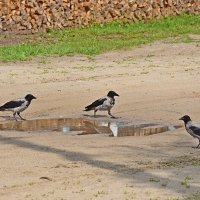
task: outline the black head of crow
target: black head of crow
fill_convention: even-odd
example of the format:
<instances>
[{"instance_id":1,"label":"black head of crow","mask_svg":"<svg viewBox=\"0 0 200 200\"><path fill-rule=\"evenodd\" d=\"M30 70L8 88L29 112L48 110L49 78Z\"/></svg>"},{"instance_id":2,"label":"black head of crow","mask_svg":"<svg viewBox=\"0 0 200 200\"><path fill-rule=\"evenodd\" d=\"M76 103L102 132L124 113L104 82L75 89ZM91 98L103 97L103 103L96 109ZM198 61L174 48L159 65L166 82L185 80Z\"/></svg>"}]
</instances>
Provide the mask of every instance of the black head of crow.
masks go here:
<instances>
[{"instance_id":1,"label":"black head of crow","mask_svg":"<svg viewBox=\"0 0 200 200\"><path fill-rule=\"evenodd\" d=\"M190 121L191 121L191 118L187 115L185 115L178 120L180 120L184 121L185 125L186 124Z\"/></svg>"},{"instance_id":2,"label":"black head of crow","mask_svg":"<svg viewBox=\"0 0 200 200\"><path fill-rule=\"evenodd\" d=\"M27 94L25 97L25 99L29 102L30 102L34 99L36 99L36 97L31 94Z\"/></svg>"},{"instance_id":3,"label":"black head of crow","mask_svg":"<svg viewBox=\"0 0 200 200\"><path fill-rule=\"evenodd\" d=\"M109 97L113 98L115 96L119 96L116 92L112 91L109 91L107 95Z\"/></svg>"}]
</instances>

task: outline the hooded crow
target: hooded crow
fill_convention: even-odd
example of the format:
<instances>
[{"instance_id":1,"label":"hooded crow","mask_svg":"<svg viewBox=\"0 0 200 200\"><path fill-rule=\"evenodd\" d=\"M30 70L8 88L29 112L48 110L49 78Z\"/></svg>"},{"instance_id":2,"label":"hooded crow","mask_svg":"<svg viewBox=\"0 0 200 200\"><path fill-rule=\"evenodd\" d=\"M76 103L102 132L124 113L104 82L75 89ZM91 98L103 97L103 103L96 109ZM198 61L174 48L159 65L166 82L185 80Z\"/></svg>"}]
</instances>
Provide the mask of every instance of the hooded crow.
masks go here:
<instances>
[{"instance_id":1,"label":"hooded crow","mask_svg":"<svg viewBox=\"0 0 200 200\"><path fill-rule=\"evenodd\" d=\"M105 96L95 101L91 104L87 106L86 106L84 111L87 111L94 110L94 117L96 116L96 112L99 110L102 111L107 110L110 117L111 116L112 118L116 118L111 114L111 108L114 106L115 102L115 98L113 97L118 96L119 96L116 92L112 91L109 91L107 95L108 96Z\"/></svg>"},{"instance_id":2,"label":"hooded crow","mask_svg":"<svg viewBox=\"0 0 200 200\"><path fill-rule=\"evenodd\" d=\"M1 106L0 107L0 111L11 111L13 112L13 116L16 121L17 121L16 115L17 113L19 117L23 120L25 120L25 119L21 117L20 112L21 112L28 108L28 107L33 99L35 99L37 98L32 95L33 94L28 94L23 98L19 98L8 102Z\"/></svg>"},{"instance_id":3,"label":"hooded crow","mask_svg":"<svg viewBox=\"0 0 200 200\"><path fill-rule=\"evenodd\" d=\"M200 144L200 124L198 124L192 121L190 117L187 115L186 115L182 117L178 120L183 120L185 125L186 130L189 134L195 138L197 138L199 141L199 143L196 148L199 148Z\"/></svg>"}]
</instances>

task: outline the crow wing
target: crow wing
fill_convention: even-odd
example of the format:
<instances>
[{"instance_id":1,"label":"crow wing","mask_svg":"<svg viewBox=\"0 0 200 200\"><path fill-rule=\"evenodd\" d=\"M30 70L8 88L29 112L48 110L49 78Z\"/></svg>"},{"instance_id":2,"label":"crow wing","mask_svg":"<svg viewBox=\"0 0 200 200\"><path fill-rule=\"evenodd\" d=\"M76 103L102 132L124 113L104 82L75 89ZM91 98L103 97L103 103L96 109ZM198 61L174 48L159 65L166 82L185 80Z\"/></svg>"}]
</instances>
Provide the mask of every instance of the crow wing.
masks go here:
<instances>
[{"instance_id":1,"label":"crow wing","mask_svg":"<svg viewBox=\"0 0 200 200\"><path fill-rule=\"evenodd\" d=\"M195 135L196 135L200 136L200 127L192 126L190 126L189 129L191 129Z\"/></svg>"},{"instance_id":2,"label":"crow wing","mask_svg":"<svg viewBox=\"0 0 200 200\"><path fill-rule=\"evenodd\" d=\"M16 101L12 100L14 101L10 101L6 103L2 106L1 105L0 110L10 109L18 107L19 107L26 101L20 100L21 101Z\"/></svg>"},{"instance_id":3,"label":"crow wing","mask_svg":"<svg viewBox=\"0 0 200 200\"><path fill-rule=\"evenodd\" d=\"M106 98L102 98L100 99L99 99L95 101L91 104L85 107L85 110L88 111L93 109L103 104L105 100L106 102L107 99Z\"/></svg>"}]
</instances>

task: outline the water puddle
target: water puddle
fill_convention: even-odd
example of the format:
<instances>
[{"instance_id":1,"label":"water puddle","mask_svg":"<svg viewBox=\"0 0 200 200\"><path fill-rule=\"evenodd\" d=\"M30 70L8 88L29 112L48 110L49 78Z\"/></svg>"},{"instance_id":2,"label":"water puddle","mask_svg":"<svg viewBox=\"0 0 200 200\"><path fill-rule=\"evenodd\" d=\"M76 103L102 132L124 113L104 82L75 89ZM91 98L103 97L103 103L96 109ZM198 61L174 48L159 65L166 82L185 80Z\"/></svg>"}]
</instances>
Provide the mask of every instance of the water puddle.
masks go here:
<instances>
[{"instance_id":1,"label":"water puddle","mask_svg":"<svg viewBox=\"0 0 200 200\"><path fill-rule=\"evenodd\" d=\"M111 136L116 136L120 137L125 136L143 136L155 134L164 132L168 131L172 131L183 126L179 125L163 125L152 123L140 123L134 124L130 122L114 121L109 121L89 120L82 118L56 118L54 119L40 119L24 121L12 121L0 122L0 130L4 130L27 131L57 131L67 133L74 131L78 131L78 135L95 134L108 134Z\"/></svg>"},{"instance_id":2,"label":"water puddle","mask_svg":"<svg viewBox=\"0 0 200 200\"><path fill-rule=\"evenodd\" d=\"M182 125L163 125L152 123L137 123L137 124L118 122L110 122L106 123L104 122L99 124L101 125L109 127L112 132L112 136L122 137L125 136L145 136L160 133L168 131L172 131L182 127Z\"/></svg>"}]
</instances>

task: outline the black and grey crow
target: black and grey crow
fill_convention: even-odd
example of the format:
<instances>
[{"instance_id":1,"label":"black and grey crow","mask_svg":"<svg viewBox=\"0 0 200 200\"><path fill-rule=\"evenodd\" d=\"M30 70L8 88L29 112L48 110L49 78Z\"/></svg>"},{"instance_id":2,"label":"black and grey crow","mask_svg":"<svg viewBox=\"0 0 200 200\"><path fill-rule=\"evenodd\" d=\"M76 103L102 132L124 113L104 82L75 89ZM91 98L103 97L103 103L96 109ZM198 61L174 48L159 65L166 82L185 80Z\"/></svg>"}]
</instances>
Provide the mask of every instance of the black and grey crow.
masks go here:
<instances>
[{"instance_id":1,"label":"black and grey crow","mask_svg":"<svg viewBox=\"0 0 200 200\"><path fill-rule=\"evenodd\" d=\"M183 120L185 125L185 127L188 133L195 138L197 138L199 141L199 143L196 148L199 148L200 144L200 124L198 124L192 121L190 117L187 115L186 115L182 117L178 120Z\"/></svg>"},{"instance_id":2,"label":"black and grey crow","mask_svg":"<svg viewBox=\"0 0 200 200\"><path fill-rule=\"evenodd\" d=\"M18 115L22 120L26 120L25 119L21 117L20 112L21 112L28 108L28 107L33 99L36 99L36 97L31 94L27 94L24 98L19 98L8 102L1 106L0 107L0 111L11 111L13 112L13 116L17 122L16 114L18 114Z\"/></svg>"},{"instance_id":3,"label":"black and grey crow","mask_svg":"<svg viewBox=\"0 0 200 200\"><path fill-rule=\"evenodd\" d=\"M84 111L87 111L94 110L94 117L96 116L96 112L99 110L102 111L107 110L109 115L114 118L115 118L111 113L111 108L114 106L115 102L115 98L113 97L118 96L119 96L116 92L112 91L109 91L107 95L108 96L105 96L95 101L91 104L87 106L86 106Z\"/></svg>"}]
</instances>

